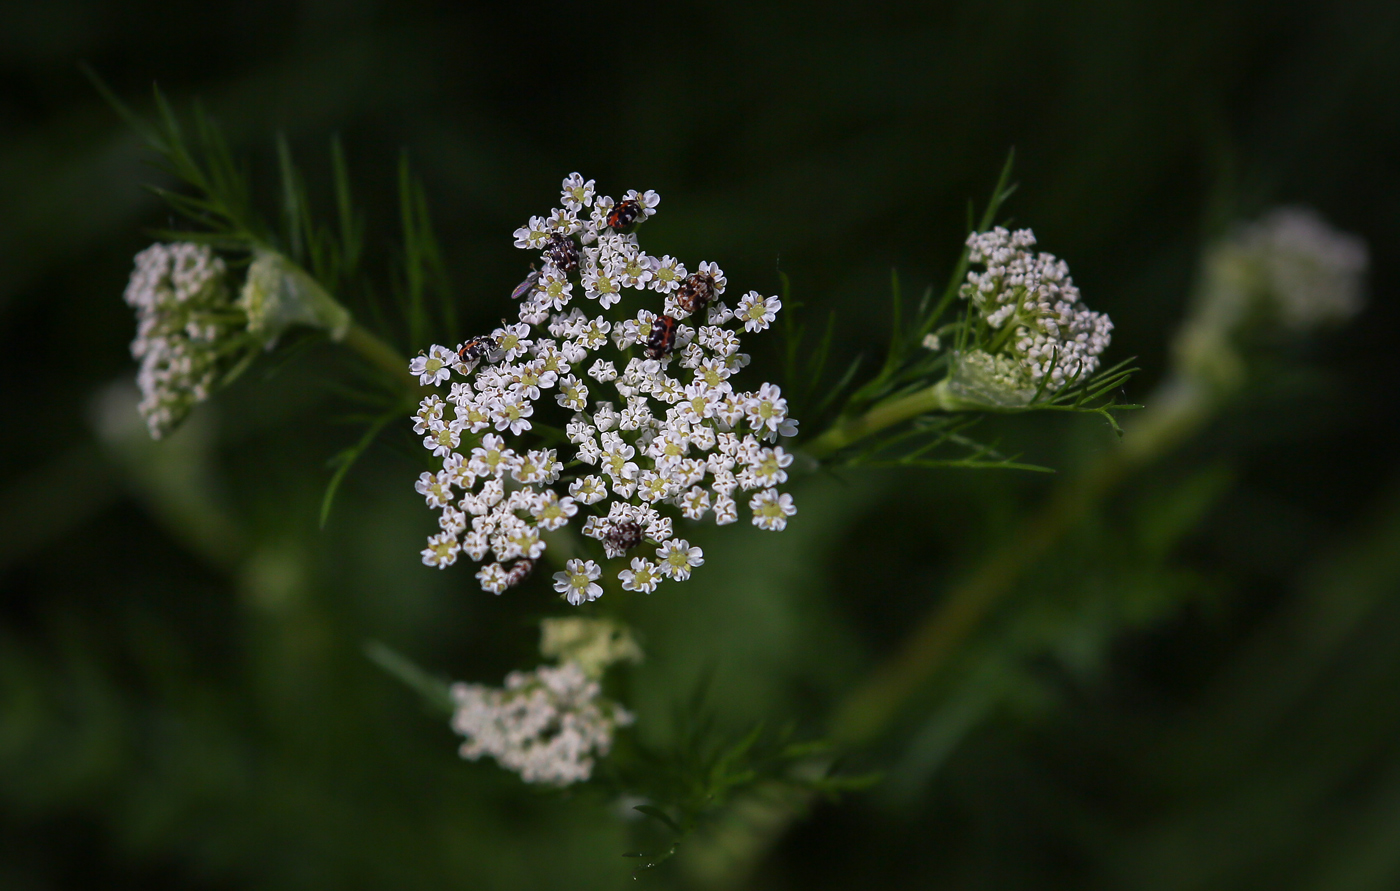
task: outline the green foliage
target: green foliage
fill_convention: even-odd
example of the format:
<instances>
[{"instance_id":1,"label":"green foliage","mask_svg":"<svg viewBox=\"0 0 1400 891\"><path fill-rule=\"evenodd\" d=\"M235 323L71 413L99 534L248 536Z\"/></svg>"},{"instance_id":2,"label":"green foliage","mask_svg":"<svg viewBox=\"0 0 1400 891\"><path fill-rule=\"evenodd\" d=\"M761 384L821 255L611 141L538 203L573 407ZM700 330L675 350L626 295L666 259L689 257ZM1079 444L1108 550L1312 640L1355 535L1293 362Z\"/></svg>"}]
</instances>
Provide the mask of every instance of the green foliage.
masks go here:
<instances>
[{"instance_id":1,"label":"green foliage","mask_svg":"<svg viewBox=\"0 0 1400 891\"><path fill-rule=\"evenodd\" d=\"M745 795L800 802L813 793L835 801L842 793L864 789L878 782L877 774L847 775L839 773L839 761L831 756L831 744L822 740L794 743L792 726L772 734L759 722L736 739L719 730L716 713L706 703L706 683L701 682L689 701L676 707L670 742L652 746L629 734L605 764L598 784L623 801L641 798L648 802L631 808L649 818L664 838L650 850L628 852L622 856L637 860L636 873L654 869L676 855L685 841Z\"/></svg>"}]
</instances>

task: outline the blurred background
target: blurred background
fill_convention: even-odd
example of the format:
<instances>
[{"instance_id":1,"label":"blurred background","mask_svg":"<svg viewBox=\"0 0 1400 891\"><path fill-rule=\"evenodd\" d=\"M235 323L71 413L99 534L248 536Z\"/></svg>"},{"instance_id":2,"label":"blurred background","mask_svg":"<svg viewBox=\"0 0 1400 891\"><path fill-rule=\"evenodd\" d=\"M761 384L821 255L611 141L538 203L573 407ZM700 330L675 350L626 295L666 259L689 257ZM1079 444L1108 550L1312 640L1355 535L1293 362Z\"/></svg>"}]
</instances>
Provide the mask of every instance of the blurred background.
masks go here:
<instances>
[{"instance_id":1,"label":"blurred background","mask_svg":"<svg viewBox=\"0 0 1400 891\"><path fill-rule=\"evenodd\" d=\"M330 456L360 436L337 389L346 363L326 344L253 369L167 442L144 440L130 397L132 316L120 298L135 255L170 214L146 191L148 154L77 69L85 61L140 111L156 81L181 109L200 98L273 200L276 133L285 133L324 209L330 205L328 140L339 133L380 255L396 250L395 166L404 151L427 186L462 314L473 327L494 325L522 269L509 233L556 200L559 179L578 169L608 192L654 188L664 197L647 248L720 263L739 288L776 292L780 268L812 319L840 314L839 360L885 345L891 267L911 293L945 280L960 248L968 200L984 201L1011 146L1021 187L1006 211L1070 264L1087 302L1117 323L1109 361L1139 356L1127 398L1150 405L1210 240L1277 204L1306 204L1371 245L1370 303L1347 327L1275 348L1243 388L1179 441L1103 481L1121 442L1094 416L1027 416L986 427L1009 448L1060 473L852 471L810 478L794 489L801 512L781 537L738 526L696 532L708 562L694 580L624 606L650 657L626 679L642 727L662 728L708 668L720 720L739 731L761 718L819 737L916 625L960 596L980 606L890 723L852 747L852 764L885 774L874 789L791 816L728 814L643 882L662 887L849 888L1379 889L1400 887L1400 492L1395 455L1396 240L1400 237L1400 8L1388 0L988 3L579 5L332 2L184 3L4 3L0 20L0 374L4 375L0 487L0 888L613 888L628 885L635 827L596 794L540 794L490 763L461 762L449 727L362 655L367 640L382 640L436 674L488 683L535 663L536 620L560 610L542 579L498 599L478 591L469 571L430 572L417 555L434 522L411 487L421 460L407 423L387 433L350 474L324 531L316 523ZM1018 544L1047 509L1058 518L1054 540L1028 557ZM989 597L966 593L1010 552L1021 560Z\"/></svg>"}]
</instances>

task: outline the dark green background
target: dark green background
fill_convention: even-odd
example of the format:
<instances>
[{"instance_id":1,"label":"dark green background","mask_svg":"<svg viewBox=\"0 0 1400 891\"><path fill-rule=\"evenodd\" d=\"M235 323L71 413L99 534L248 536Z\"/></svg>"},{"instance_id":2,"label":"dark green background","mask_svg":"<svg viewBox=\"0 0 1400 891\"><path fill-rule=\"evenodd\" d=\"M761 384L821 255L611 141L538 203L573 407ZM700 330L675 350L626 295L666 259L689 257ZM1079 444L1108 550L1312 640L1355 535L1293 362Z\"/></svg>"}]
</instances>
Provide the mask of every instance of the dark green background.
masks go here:
<instances>
[{"instance_id":1,"label":"dark green background","mask_svg":"<svg viewBox=\"0 0 1400 891\"><path fill-rule=\"evenodd\" d=\"M404 422L353 473L325 531L315 525L328 456L358 436L330 383L348 372L329 345L253 370L161 450L104 446L94 432L94 400L135 370L126 352L134 321L120 299L132 258L169 214L143 190L145 152L77 70L82 60L143 111L154 80L183 108L200 97L264 186L274 179L273 135L285 133L325 206L328 138L342 135L378 258L394 250L394 166L404 150L426 183L464 317L492 325L521 271L509 232L555 200L558 179L577 168L612 193L654 187L664 199L644 238L650 250L719 262L737 287L776 291L779 266L815 316L837 309L842 357L882 348L891 266L911 290L943 280L957 253L968 198L983 199L1013 144L1021 187L1008 212L1069 263L1087 301L1117 323L1111 358L1141 357L1129 397L1149 399L1207 239L1275 203L1307 203L1372 247L1371 305L1351 326L1274 355L1244 397L1194 441L1128 483L1035 568L895 731L855 761L888 772L882 787L815 810L741 870L699 840L648 882L662 886L1384 889L1400 885L1400 498L1395 471L1396 243L1400 233L1400 9L1392 2L1022 2L857 6L706 4L100 3L57 0L0 6L0 368L5 379L0 469L0 888L613 888L628 884L629 829L608 801L538 794L492 766L458 761L451 732L359 653L367 638L382 639L437 673L486 682L533 663L534 619L559 610L542 581L498 599L477 591L466 568L438 574L417 564L432 519L410 487L420 459ZM1026 417L992 430L1060 478L970 472L850 473L797 486L798 518L777 538L741 526L697 533L709 560L697 578L629 606L651 658L628 679L630 703L655 728L711 664L717 708L734 729L760 717L822 734L832 707L1047 495L1116 444L1097 418ZM958 711L978 664L1002 667L980 710Z\"/></svg>"}]
</instances>

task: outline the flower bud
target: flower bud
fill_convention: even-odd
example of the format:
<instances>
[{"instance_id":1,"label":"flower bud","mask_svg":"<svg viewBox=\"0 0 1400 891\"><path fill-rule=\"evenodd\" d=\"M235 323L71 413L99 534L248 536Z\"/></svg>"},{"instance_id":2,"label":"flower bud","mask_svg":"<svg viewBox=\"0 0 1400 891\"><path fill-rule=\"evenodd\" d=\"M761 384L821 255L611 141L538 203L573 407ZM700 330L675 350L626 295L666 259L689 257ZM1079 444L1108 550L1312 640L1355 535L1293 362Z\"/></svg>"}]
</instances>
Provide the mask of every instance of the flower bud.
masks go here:
<instances>
[{"instance_id":1,"label":"flower bud","mask_svg":"<svg viewBox=\"0 0 1400 891\"><path fill-rule=\"evenodd\" d=\"M250 267L238 303L248 315L248 331L271 343L293 324L325 329L333 340L342 340L351 323L350 314L307 272L278 252L258 250Z\"/></svg>"}]
</instances>

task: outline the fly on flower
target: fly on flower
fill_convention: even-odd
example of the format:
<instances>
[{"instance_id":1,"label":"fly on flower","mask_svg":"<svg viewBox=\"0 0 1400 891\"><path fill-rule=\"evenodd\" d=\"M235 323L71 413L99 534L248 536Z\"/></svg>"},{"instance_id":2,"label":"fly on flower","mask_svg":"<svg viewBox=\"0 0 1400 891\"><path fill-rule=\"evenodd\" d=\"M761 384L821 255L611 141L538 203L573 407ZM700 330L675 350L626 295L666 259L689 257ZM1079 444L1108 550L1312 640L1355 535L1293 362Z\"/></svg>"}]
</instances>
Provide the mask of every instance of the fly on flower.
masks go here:
<instances>
[{"instance_id":1,"label":"fly on flower","mask_svg":"<svg viewBox=\"0 0 1400 891\"><path fill-rule=\"evenodd\" d=\"M425 564L446 569L464 555L481 566L475 575L484 590L499 594L521 583L546 552L548 535L577 521L586 547L553 577L554 589L572 605L584 605L603 595L605 572L629 591L651 593L664 581L681 582L705 562L702 549L676 537L675 524L711 516L718 525L736 522L745 503L756 528L779 531L795 511L790 495L778 492L792 458L778 443L798 430L778 387L768 383L740 391L736 375L749 363L740 336L767 329L782 302L748 293L736 313L720 302L727 282L718 265L704 261L690 277L679 259L646 254L630 229L656 211L657 193L629 191L617 205L576 174L563 181L563 205L516 231L516 246L539 252L546 265L516 289L518 322L465 342L455 352L436 344L411 365L422 384L448 390L426 396L413 418L414 429L442 467L419 477L417 489L441 516L422 558ZM683 283L688 310L677 302Z\"/></svg>"},{"instance_id":2,"label":"fly on flower","mask_svg":"<svg viewBox=\"0 0 1400 891\"><path fill-rule=\"evenodd\" d=\"M534 269L532 264L531 271L521 283L516 286L511 295L512 299L517 301L523 298L535 289L541 275L539 271Z\"/></svg>"}]
</instances>

